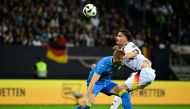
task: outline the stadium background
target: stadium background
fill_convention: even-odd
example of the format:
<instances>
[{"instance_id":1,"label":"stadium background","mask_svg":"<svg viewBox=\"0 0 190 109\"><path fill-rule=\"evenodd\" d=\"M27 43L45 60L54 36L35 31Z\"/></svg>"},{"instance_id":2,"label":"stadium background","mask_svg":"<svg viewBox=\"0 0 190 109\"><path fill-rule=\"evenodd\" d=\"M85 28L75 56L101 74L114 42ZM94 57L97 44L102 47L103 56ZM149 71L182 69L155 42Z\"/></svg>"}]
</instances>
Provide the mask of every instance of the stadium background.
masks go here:
<instances>
[{"instance_id":1,"label":"stadium background","mask_svg":"<svg viewBox=\"0 0 190 109\"><path fill-rule=\"evenodd\" d=\"M120 0L119 2L115 0L26 0L2 0L0 6L0 11L1 15L0 20L0 79L0 108L20 108L41 108L62 108L67 109L74 108L77 102L77 95L85 94L86 87L85 80L90 69L90 65L102 57L113 54L112 47L114 44L114 36L118 29L124 27L130 30L133 36L133 40L141 49L144 55L150 59L153 63L153 67L156 71L157 76L155 82L145 90L142 90L132 93L132 102L135 109L151 108L154 109L170 109L172 108L189 109L190 101L190 95L188 92L190 88L190 39L190 2L186 0ZM33 67L35 63L36 57L41 57L48 63L48 77L44 80L38 80L33 78ZM82 13L82 8L87 3L92 3L96 5L98 10L98 16L91 18L85 18ZM119 73L113 74L113 80L121 84L129 75L133 71L124 66ZM99 95L96 101L97 106L93 108L108 108L113 98L108 98L104 95ZM63 54L57 54L61 52Z\"/></svg>"}]
</instances>

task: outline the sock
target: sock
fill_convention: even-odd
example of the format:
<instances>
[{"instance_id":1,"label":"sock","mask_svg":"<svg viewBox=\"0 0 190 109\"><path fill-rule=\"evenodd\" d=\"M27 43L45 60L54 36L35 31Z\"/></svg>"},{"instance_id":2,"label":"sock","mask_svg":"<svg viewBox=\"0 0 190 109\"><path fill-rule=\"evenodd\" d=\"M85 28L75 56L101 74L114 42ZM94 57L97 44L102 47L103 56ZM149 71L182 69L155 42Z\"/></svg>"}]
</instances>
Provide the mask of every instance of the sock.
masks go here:
<instances>
[{"instance_id":1,"label":"sock","mask_svg":"<svg viewBox=\"0 0 190 109\"><path fill-rule=\"evenodd\" d=\"M93 104L91 102L87 102L87 104L81 109L90 109L91 108Z\"/></svg>"},{"instance_id":2,"label":"sock","mask_svg":"<svg viewBox=\"0 0 190 109\"><path fill-rule=\"evenodd\" d=\"M111 106L110 109L118 109L118 108L122 102L122 99L120 97L116 96L115 96Z\"/></svg>"},{"instance_id":3,"label":"sock","mask_svg":"<svg viewBox=\"0 0 190 109\"><path fill-rule=\"evenodd\" d=\"M81 106L78 106L74 109L82 109Z\"/></svg>"},{"instance_id":4,"label":"sock","mask_svg":"<svg viewBox=\"0 0 190 109\"><path fill-rule=\"evenodd\" d=\"M81 109L89 109L91 108L87 105L86 105Z\"/></svg>"},{"instance_id":5,"label":"sock","mask_svg":"<svg viewBox=\"0 0 190 109\"><path fill-rule=\"evenodd\" d=\"M130 99L130 95L127 91L125 92L121 95L121 97L124 109L132 109L132 105Z\"/></svg>"}]
</instances>

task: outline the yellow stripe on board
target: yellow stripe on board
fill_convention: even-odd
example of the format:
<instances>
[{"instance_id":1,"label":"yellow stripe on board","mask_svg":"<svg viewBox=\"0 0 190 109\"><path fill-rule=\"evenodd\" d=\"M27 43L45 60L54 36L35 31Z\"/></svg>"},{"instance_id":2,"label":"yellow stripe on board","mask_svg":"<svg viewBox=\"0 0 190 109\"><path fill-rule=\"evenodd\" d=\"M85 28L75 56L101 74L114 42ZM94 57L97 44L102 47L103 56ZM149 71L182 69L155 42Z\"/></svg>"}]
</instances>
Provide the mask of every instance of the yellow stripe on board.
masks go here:
<instances>
[{"instance_id":1,"label":"yellow stripe on board","mask_svg":"<svg viewBox=\"0 0 190 109\"><path fill-rule=\"evenodd\" d=\"M76 104L76 100L75 95L85 95L86 91L86 80L0 80L0 105L21 104L60 104L64 105L69 104ZM179 105L190 105L190 96L189 92L190 88L190 82L186 81L182 82L183 81L155 81L149 86L142 90L137 90L131 93L132 101L133 104L159 104L166 105L170 104ZM111 104L114 96L109 97L103 94L99 94L96 99L95 105L96 104L104 104L108 105ZM114 82L121 84L125 81L117 81L117 80ZM81 97L80 102L82 99Z\"/></svg>"}]
</instances>

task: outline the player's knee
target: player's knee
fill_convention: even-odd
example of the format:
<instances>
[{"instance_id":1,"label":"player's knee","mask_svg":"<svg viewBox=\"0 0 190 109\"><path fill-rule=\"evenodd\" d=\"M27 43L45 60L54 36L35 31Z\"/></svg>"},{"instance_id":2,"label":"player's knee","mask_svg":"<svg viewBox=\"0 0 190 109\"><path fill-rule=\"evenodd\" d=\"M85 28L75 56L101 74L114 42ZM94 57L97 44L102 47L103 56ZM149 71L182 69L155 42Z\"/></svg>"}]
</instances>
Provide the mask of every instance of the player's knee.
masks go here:
<instances>
[{"instance_id":1,"label":"player's knee","mask_svg":"<svg viewBox=\"0 0 190 109\"><path fill-rule=\"evenodd\" d=\"M118 94L120 97L126 92L128 92L124 89L123 89L121 90L120 90Z\"/></svg>"},{"instance_id":2,"label":"player's knee","mask_svg":"<svg viewBox=\"0 0 190 109\"><path fill-rule=\"evenodd\" d=\"M125 99L129 100L130 102L130 96L129 92L124 89L120 91L118 95L120 96L122 100Z\"/></svg>"}]
</instances>

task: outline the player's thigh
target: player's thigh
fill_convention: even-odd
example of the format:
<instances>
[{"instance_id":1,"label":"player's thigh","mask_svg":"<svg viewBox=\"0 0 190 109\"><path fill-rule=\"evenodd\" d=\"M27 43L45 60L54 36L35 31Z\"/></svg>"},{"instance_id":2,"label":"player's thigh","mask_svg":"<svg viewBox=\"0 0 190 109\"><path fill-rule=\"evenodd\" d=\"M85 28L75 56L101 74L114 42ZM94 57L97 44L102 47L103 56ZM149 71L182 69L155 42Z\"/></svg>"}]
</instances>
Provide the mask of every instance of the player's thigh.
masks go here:
<instances>
[{"instance_id":1,"label":"player's thigh","mask_svg":"<svg viewBox=\"0 0 190 109\"><path fill-rule=\"evenodd\" d=\"M128 86L124 83L120 85L121 90L122 89L129 90Z\"/></svg>"},{"instance_id":2,"label":"player's thigh","mask_svg":"<svg viewBox=\"0 0 190 109\"><path fill-rule=\"evenodd\" d=\"M150 82L154 81L155 77L156 77L155 72L155 70L149 67L145 68L143 68L140 73L140 76L139 81L144 82Z\"/></svg>"},{"instance_id":3,"label":"player's thigh","mask_svg":"<svg viewBox=\"0 0 190 109\"><path fill-rule=\"evenodd\" d=\"M140 73L139 82L139 86L140 88L144 88L150 84L152 83L152 80L153 82L156 76L155 74L155 70L151 68L143 68Z\"/></svg>"},{"instance_id":4,"label":"player's thigh","mask_svg":"<svg viewBox=\"0 0 190 109\"><path fill-rule=\"evenodd\" d=\"M105 87L101 90L101 92L109 96L112 95L117 95L117 90L119 87L116 83L112 82L108 82L110 83L107 83Z\"/></svg>"},{"instance_id":5,"label":"player's thigh","mask_svg":"<svg viewBox=\"0 0 190 109\"><path fill-rule=\"evenodd\" d=\"M121 89L119 85L117 85L111 89L110 92L110 93L114 95L118 95L118 93L119 93Z\"/></svg>"},{"instance_id":6,"label":"player's thigh","mask_svg":"<svg viewBox=\"0 0 190 109\"><path fill-rule=\"evenodd\" d=\"M130 77L123 83L126 84L122 86L126 88L128 87L129 91L135 90L138 89L142 89L149 85L155 78L155 70L154 70L151 68L143 68L140 73L141 74L137 73L132 73Z\"/></svg>"}]
</instances>

